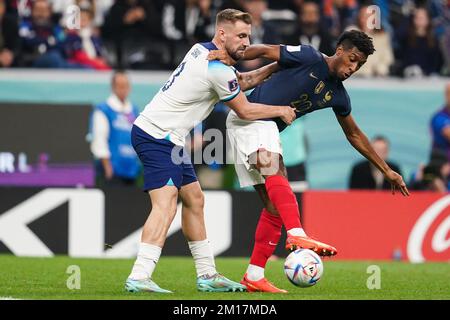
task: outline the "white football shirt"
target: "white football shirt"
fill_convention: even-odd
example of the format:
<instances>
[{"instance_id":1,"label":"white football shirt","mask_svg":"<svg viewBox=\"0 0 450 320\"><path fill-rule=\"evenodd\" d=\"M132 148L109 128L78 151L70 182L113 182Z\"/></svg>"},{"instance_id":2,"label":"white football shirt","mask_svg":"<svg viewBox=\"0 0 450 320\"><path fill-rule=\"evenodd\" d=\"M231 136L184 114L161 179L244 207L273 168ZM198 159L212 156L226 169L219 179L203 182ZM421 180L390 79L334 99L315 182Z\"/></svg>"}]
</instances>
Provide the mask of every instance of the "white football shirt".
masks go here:
<instances>
[{"instance_id":1,"label":"white football shirt","mask_svg":"<svg viewBox=\"0 0 450 320\"><path fill-rule=\"evenodd\" d=\"M241 91L236 76L235 69L218 61L210 61L206 60L209 50L217 49L213 42L199 44L195 44L186 55L183 60L164 85L154 97L135 121L135 125L157 139L167 139L177 145L184 146L186 137L193 128L207 117L212 111L215 104L220 101L228 101L232 99Z\"/></svg>"}]
</instances>

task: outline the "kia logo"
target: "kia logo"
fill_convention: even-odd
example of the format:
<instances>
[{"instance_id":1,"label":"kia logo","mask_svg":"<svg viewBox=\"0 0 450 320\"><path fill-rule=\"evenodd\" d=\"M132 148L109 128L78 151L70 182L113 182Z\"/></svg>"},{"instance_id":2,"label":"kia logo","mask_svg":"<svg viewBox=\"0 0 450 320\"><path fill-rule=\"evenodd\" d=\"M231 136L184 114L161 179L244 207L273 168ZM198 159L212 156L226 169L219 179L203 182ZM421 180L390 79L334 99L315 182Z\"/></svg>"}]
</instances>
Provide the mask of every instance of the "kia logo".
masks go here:
<instances>
[{"instance_id":1,"label":"kia logo","mask_svg":"<svg viewBox=\"0 0 450 320\"><path fill-rule=\"evenodd\" d=\"M429 206L419 218L412 229L411 233L410 233L407 245L407 254L410 261L414 263L420 263L426 260L423 254L423 246L425 237L433 224L439 217L442 212L450 205L450 194L433 203L430 207ZM450 232L450 215L448 215L440 224L436 229L432 237L431 246L432 251L438 253L442 253L450 248L450 238L446 239L447 234Z\"/></svg>"}]
</instances>

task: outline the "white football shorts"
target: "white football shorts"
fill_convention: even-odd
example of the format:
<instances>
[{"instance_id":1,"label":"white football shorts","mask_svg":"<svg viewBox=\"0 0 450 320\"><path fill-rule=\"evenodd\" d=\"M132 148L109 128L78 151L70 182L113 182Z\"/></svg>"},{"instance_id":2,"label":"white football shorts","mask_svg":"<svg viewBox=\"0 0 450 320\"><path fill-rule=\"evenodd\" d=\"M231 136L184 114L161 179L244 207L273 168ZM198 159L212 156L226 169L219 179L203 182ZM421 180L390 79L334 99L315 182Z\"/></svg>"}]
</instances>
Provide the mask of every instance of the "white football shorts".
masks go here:
<instances>
[{"instance_id":1,"label":"white football shorts","mask_svg":"<svg viewBox=\"0 0 450 320\"><path fill-rule=\"evenodd\" d=\"M238 117L234 111L230 111L226 121L228 139L229 139L231 155L240 184L241 188L261 184L265 184L265 179L250 161L249 156L259 150L264 149L268 151L282 155L282 149L280 135L278 128L275 122L262 120L252 121L244 120Z\"/></svg>"}]
</instances>

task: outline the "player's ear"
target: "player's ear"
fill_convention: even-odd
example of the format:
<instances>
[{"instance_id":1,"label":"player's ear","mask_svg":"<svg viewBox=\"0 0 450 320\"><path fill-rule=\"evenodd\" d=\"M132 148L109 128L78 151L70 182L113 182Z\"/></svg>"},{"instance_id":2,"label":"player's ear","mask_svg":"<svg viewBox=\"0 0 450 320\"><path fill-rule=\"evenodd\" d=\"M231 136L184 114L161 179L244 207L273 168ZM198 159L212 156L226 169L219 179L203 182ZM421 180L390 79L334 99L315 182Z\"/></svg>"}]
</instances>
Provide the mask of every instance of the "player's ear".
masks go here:
<instances>
[{"instance_id":1,"label":"player's ear","mask_svg":"<svg viewBox=\"0 0 450 320\"><path fill-rule=\"evenodd\" d=\"M226 32L224 27L219 27L217 31L219 38L222 43L225 43L226 37Z\"/></svg>"},{"instance_id":2,"label":"player's ear","mask_svg":"<svg viewBox=\"0 0 450 320\"><path fill-rule=\"evenodd\" d=\"M342 45L339 45L336 49L336 56L340 56L344 53L344 49Z\"/></svg>"}]
</instances>

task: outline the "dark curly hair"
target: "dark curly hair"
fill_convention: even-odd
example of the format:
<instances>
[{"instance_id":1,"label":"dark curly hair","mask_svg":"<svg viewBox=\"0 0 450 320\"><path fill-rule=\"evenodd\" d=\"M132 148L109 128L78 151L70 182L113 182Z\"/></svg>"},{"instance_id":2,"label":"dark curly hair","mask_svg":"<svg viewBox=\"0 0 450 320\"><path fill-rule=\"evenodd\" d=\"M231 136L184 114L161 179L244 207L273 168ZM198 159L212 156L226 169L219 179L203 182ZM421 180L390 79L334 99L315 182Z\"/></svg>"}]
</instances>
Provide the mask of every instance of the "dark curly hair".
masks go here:
<instances>
[{"instance_id":1,"label":"dark curly hair","mask_svg":"<svg viewBox=\"0 0 450 320\"><path fill-rule=\"evenodd\" d=\"M345 50L348 50L355 47L360 51L366 55L366 57L374 53L375 49L373 45L372 38L365 33L361 31L355 30L346 31L342 33L337 42L337 46L342 45Z\"/></svg>"}]
</instances>

